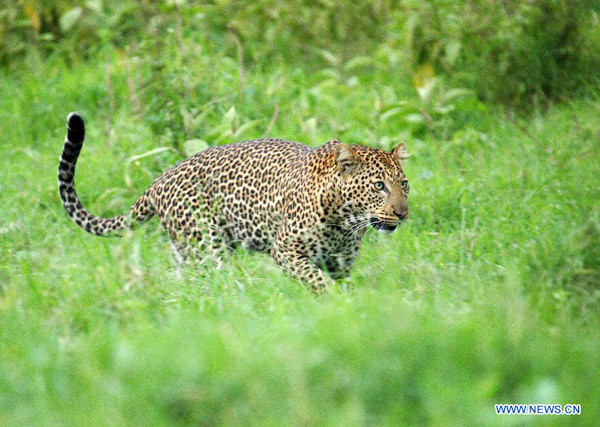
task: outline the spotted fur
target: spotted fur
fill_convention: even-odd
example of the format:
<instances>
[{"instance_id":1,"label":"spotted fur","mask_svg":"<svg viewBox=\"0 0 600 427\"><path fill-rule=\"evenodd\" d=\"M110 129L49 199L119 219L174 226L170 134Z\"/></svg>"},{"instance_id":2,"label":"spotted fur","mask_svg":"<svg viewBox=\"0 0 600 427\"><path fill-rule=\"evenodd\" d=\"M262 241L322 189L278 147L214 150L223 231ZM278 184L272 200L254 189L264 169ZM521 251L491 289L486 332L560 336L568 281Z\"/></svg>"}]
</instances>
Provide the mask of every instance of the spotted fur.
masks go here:
<instances>
[{"instance_id":1,"label":"spotted fur","mask_svg":"<svg viewBox=\"0 0 600 427\"><path fill-rule=\"evenodd\" d=\"M307 283L316 293L325 290L333 279L346 276L357 254L366 228L370 225L382 232L392 232L408 215L407 199L409 188L403 169L406 147L402 142L391 152L333 141L314 149L299 143L275 139L264 139L208 148L161 174L126 213L112 218L99 218L89 213L82 205L75 191L74 176L76 163L84 140L84 122L79 114L71 113L67 120L67 135L59 165L59 192L64 207L73 221L90 233L103 236L129 228L156 215L173 242L178 255L185 260L203 257L210 253L218 258L224 249L241 245L253 250L269 252L277 264L291 275Z\"/></svg>"}]
</instances>

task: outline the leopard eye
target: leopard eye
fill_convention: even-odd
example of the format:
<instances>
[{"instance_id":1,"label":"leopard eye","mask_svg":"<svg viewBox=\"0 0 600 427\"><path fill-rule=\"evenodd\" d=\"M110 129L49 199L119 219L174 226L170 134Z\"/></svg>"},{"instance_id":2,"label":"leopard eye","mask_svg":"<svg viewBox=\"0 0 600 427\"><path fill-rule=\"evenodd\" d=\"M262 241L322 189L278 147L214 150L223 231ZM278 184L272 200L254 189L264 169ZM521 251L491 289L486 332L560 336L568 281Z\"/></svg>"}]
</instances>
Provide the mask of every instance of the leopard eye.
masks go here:
<instances>
[{"instance_id":1,"label":"leopard eye","mask_svg":"<svg viewBox=\"0 0 600 427\"><path fill-rule=\"evenodd\" d=\"M378 181L374 183L374 186L377 191L379 191L383 190L385 186L383 182L382 181Z\"/></svg>"},{"instance_id":2,"label":"leopard eye","mask_svg":"<svg viewBox=\"0 0 600 427\"><path fill-rule=\"evenodd\" d=\"M408 185L408 181L407 180L403 180L401 183L402 189L406 189Z\"/></svg>"}]
</instances>

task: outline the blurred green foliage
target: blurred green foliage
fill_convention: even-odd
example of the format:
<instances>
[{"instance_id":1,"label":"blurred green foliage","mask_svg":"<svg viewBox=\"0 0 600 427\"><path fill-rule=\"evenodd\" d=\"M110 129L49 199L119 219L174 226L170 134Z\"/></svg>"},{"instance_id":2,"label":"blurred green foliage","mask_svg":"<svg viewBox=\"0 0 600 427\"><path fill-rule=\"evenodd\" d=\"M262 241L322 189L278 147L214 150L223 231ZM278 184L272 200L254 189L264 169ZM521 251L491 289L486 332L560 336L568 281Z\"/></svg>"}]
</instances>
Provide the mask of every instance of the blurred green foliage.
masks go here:
<instances>
[{"instance_id":1,"label":"blurred green foliage","mask_svg":"<svg viewBox=\"0 0 600 427\"><path fill-rule=\"evenodd\" d=\"M432 63L437 69L451 77L453 81L474 89L484 99L518 104L534 95L542 97L561 97L591 82L598 84L600 65L600 57L597 53L600 48L600 2L583 0L566 1L554 0L469 1L436 0L428 2L412 1L403 2L409 9L406 19L392 22L393 27L400 35L397 45L410 53L411 64Z\"/></svg>"},{"instance_id":2,"label":"blurred green foliage","mask_svg":"<svg viewBox=\"0 0 600 427\"><path fill-rule=\"evenodd\" d=\"M187 40L200 46L213 42L232 55L236 48L231 39L234 33L244 50L244 58L252 64L266 64L272 61L282 60L307 66L343 62L365 53L396 68L406 78L419 73L422 66L428 66L454 86L472 89L483 100L497 101L509 105L526 106L552 98L559 98L598 84L600 72L600 0L518 0L504 1L482 0L432 0L427 2L412 0L364 0L348 2L341 0L262 0L251 2L224 0L201 2L182 0L149 1L115 0L58 0L50 2L38 0L2 1L0 5L0 63L9 67L16 67L26 54L59 55L71 61L101 52L106 46L125 47L151 43L156 46L152 53L144 50L144 58L149 61L160 60L161 41L174 32L181 49Z\"/></svg>"}]
</instances>

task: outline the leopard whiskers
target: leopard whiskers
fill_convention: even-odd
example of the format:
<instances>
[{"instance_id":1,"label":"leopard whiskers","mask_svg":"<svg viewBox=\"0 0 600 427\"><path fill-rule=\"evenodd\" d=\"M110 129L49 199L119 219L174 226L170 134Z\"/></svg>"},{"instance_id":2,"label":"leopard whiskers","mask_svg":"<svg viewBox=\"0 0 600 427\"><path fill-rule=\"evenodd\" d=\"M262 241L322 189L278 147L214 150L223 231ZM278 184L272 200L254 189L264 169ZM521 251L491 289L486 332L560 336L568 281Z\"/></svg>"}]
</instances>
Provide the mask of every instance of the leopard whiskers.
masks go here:
<instances>
[{"instance_id":1,"label":"leopard whiskers","mask_svg":"<svg viewBox=\"0 0 600 427\"><path fill-rule=\"evenodd\" d=\"M344 234L343 237L345 238L352 237L358 234L362 230L367 228L370 223L369 219L364 217L360 218L356 218L360 220L359 221L348 229Z\"/></svg>"}]
</instances>

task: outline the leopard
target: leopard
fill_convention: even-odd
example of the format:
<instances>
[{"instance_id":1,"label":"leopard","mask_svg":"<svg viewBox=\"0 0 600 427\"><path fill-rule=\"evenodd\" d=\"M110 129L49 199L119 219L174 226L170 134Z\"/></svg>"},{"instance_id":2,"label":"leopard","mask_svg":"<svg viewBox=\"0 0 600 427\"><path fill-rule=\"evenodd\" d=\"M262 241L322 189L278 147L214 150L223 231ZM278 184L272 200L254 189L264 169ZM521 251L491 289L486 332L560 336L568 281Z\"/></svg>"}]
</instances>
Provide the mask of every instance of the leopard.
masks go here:
<instances>
[{"instance_id":1,"label":"leopard","mask_svg":"<svg viewBox=\"0 0 600 427\"><path fill-rule=\"evenodd\" d=\"M303 283L316 294L327 291L337 280L348 277L368 228L384 233L391 233L409 217L407 200L410 188L404 169L405 160L408 156L405 142L400 142L390 151L332 140L318 147L280 139L268 138L208 147L160 174L126 212L108 219L93 215L83 206L75 190L75 169L85 136L84 120L79 113L70 113L67 118L67 132L58 169L58 189L63 206L71 220L84 230L96 236L121 235L124 230L130 230L156 216L172 243L176 258L187 264L214 256L218 264L226 251L240 246L249 250L269 253L275 263L289 275Z\"/></svg>"}]
</instances>

